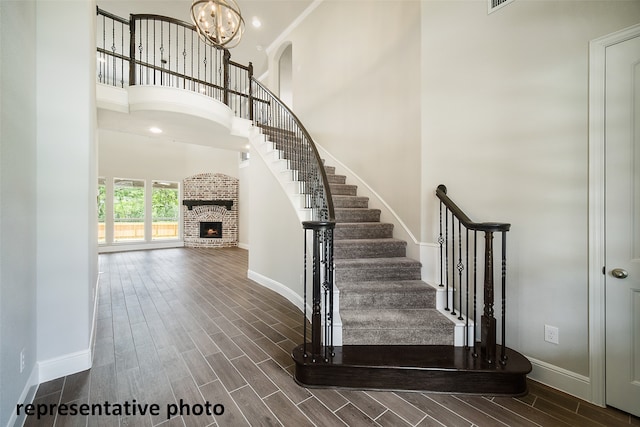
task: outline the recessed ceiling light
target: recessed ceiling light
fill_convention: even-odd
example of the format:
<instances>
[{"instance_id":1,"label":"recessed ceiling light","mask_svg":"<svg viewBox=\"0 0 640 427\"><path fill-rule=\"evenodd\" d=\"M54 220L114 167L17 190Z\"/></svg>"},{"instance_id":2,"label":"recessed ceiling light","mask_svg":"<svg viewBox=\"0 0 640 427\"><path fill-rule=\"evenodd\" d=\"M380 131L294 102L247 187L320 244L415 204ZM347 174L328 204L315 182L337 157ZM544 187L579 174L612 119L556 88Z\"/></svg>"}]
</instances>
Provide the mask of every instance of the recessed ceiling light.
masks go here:
<instances>
[{"instance_id":1,"label":"recessed ceiling light","mask_svg":"<svg viewBox=\"0 0 640 427\"><path fill-rule=\"evenodd\" d=\"M155 134L159 134L163 132L162 129L161 129L157 127L150 127L149 130L150 132Z\"/></svg>"},{"instance_id":2,"label":"recessed ceiling light","mask_svg":"<svg viewBox=\"0 0 640 427\"><path fill-rule=\"evenodd\" d=\"M262 24L259 18L257 17L253 17L252 19L252 23L253 27L258 28L260 28Z\"/></svg>"}]
</instances>

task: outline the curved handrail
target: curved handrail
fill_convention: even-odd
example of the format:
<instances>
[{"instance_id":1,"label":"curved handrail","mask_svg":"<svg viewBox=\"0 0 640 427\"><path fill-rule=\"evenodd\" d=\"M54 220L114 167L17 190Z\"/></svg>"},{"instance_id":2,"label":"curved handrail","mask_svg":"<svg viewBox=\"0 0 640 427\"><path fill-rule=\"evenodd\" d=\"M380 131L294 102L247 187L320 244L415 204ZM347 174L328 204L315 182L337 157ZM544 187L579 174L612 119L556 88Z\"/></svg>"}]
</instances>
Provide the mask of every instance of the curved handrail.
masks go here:
<instances>
[{"instance_id":1,"label":"curved handrail","mask_svg":"<svg viewBox=\"0 0 640 427\"><path fill-rule=\"evenodd\" d=\"M307 142L311 149L315 160L315 164L322 181L322 187L327 214L325 219L321 213L324 207L312 207L320 211L320 216L315 220L335 222L335 212L329 183L323 163L316 146L309 133L299 119L279 98L256 79L252 77L251 81L255 84L271 98L272 102L276 103L278 107L285 111L292 120ZM256 117L254 113L254 124L256 124Z\"/></svg>"},{"instance_id":2,"label":"curved handrail","mask_svg":"<svg viewBox=\"0 0 640 427\"><path fill-rule=\"evenodd\" d=\"M509 231L511 224L507 223L487 222L479 223L473 222L447 195L447 189L445 185L441 184L436 188L436 195L443 203L461 222L467 229L477 231L498 232Z\"/></svg>"},{"instance_id":3,"label":"curved handrail","mask_svg":"<svg viewBox=\"0 0 640 427\"><path fill-rule=\"evenodd\" d=\"M172 23L192 30L196 32L196 27L192 24L175 18L154 14L131 14L130 16L132 20L141 20L145 19L154 20ZM226 50L216 46L212 46L215 48L221 50Z\"/></svg>"}]
</instances>

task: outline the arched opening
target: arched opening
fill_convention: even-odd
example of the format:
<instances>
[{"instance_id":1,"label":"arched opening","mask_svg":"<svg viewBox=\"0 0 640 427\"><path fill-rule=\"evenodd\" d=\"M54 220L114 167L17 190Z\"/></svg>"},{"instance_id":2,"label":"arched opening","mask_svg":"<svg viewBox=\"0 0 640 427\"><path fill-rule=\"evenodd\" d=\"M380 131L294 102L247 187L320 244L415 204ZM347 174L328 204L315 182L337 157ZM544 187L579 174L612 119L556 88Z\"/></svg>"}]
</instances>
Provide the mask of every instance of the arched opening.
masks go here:
<instances>
[{"instance_id":1,"label":"arched opening","mask_svg":"<svg viewBox=\"0 0 640 427\"><path fill-rule=\"evenodd\" d=\"M287 106L291 108L293 103L292 74L292 45L290 44L285 47L280 56L278 62L278 71L279 69L278 77L279 97Z\"/></svg>"}]
</instances>

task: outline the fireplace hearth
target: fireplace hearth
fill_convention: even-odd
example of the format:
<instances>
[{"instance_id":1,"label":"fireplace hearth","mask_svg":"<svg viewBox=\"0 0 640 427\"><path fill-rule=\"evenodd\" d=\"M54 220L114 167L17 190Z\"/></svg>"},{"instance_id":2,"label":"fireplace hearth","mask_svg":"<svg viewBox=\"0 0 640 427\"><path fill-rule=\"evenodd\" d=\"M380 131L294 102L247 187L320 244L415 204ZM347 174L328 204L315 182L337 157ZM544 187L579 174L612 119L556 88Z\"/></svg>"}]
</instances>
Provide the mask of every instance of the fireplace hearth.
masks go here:
<instances>
[{"instance_id":1,"label":"fireplace hearth","mask_svg":"<svg viewBox=\"0 0 640 427\"><path fill-rule=\"evenodd\" d=\"M200 238L222 238L222 222L200 222Z\"/></svg>"}]
</instances>

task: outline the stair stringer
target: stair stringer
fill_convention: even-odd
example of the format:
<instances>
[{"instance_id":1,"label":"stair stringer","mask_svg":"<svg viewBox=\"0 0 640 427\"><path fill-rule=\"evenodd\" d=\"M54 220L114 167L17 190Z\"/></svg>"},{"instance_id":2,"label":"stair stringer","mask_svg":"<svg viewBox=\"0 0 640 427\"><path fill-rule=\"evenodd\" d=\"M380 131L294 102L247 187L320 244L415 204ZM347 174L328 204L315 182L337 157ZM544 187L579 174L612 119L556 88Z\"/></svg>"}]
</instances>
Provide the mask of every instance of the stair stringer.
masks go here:
<instances>
[{"instance_id":1,"label":"stair stringer","mask_svg":"<svg viewBox=\"0 0 640 427\"><path fill-rule=\"evenodd\" d=\"M300 222L312 220L313 213L311 209L305 207L305 196L301 191L301 183L296 180L298 173L296 169L290 168L289 161L284 158L281 150L277 150L272 142L261 132L260 128L253 126L248 133L248 137L250 144L263 160L273 175L280 184L284 192L291 203L297 214ZM333 296L334 308L332 325L333 339L334 346L342 346L342 324L339 311L339 292L338 288L334 286ZM312 308L309 301L305 301L307 317L311 321ZM322 332L325 331L323 318ZM312 249L310 245L308 250Z\"/></svg>"}]
</instances>

